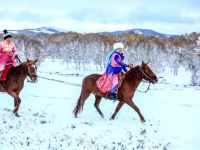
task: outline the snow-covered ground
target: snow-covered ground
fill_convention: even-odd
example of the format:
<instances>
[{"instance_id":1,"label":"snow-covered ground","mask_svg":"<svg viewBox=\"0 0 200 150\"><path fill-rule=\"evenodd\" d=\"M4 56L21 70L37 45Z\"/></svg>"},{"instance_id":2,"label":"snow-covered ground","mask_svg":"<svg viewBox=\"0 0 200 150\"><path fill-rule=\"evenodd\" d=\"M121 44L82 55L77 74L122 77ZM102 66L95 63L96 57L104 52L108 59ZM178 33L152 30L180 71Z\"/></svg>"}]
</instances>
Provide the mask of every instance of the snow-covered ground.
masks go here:
<instances>
[{"instance_id":1,"label":"snow-covered ground","mask_svg":"<svg viewBox=\"0 0 200 150\"><path fill-rule=\"evenodd\" d=\"M170 70L157 76L164 77L160 79L159 84L151 85L151 89L146 94L137 92L134 98L134 102L140 109L147 122L142 125L136 112L125 104L113 121L108 120L116 108L117 102L106 100L101 101L100 108L104 114L105 118L101 118L94 107L94 97L92 94L85 104L83 112L75 119L72 113L82 88L53 81L45 80L40 78L36 84L26 83L24 88L21 93L22 102L19 110L20 118L16 117L6 109L13 109L13 101L11 97L4 93L0 93L0 149L5 150L28 150L26 149L43 150L47 149L56 150L72 150L83 149L92 150L97 149L122 150L143 149L148 150L152 149L173 150L200 150L200 121L199 117L200 109L200 100L199 102L200 93L198 87L193 87L189 86L190 78L190 73L181 68L178 76L173 76ZM60 62L47 62L41 64L38 71L38 75L74 83L80 84L85 76L96 71L79 71L71 69L67 70L66 66ZM141 84L139 90L146 90L148 84ZM77 73L81 74L79 76L69 75Z\"/></svg>"}]
</instances>

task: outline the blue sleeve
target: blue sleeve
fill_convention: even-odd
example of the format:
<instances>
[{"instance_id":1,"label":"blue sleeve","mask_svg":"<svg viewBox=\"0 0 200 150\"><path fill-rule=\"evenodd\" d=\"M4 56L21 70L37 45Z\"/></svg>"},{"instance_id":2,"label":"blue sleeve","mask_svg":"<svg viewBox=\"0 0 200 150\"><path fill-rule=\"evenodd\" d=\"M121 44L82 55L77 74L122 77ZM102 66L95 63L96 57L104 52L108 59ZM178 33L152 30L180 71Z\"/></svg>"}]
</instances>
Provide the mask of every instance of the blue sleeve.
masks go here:
<instances>
[{"instance_id":1,"label":"blue sleeve","mask_svg":"<svg viewBox=\"0 0 200 150\"><path fill-rule=\"evenodd\" d=\"M120 61L120 59L119 55L115 55L114 59L121 67L122 65L123 70L126 66L127 67L129 66Z\"/></svg>"},{"instance_id":2,"label":"blue sleeve","mask_svg":"<svg viewBox=\"0 0 200 150\"><path fill-rule=\"evenodd\" d=\"M126 67L122 67L122 68L126 73L127 71Z\"/></svg>"},{"instance_id":3,"label":"blue sleeve","mask_svg":"<svg viewBox=\"0 0 200 150\"><path fill-rule=\"evenodd\" d=\"M124 60L125 57L124 57L123 53L120 55L122 60ZM126 73L127 71L126 67L129 67L127 66L125 67L122 67L122 68Z\"/></svg>"}]
</instances>

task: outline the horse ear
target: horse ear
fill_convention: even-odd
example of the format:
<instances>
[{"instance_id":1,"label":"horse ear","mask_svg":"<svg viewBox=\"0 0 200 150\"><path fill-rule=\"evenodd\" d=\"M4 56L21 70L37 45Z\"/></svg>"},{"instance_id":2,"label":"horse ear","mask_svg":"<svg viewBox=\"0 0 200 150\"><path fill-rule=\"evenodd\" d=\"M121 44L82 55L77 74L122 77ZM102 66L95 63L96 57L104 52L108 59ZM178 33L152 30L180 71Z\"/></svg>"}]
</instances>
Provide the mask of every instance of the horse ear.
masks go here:
<instances>
[{"instance_id":1,"label":"horse ear","mask_svg":"<svg viewBox=\"0 0 200 150\"><path fill-rule=\"evenodd\" d=\"M34 62L36 63L38 60L37 58Z\"/></svg>"},{"instance_id":2,"label":"horse ear","mask_svg":"<svg viewBox=\"0 0 200 150\"><path fill-rule=\"evenodd\" d=\"M142 66L144 63L144 61L142 61Z\"/></svg>"},{"instance_id":3,"label":"horse ear","mask_svg":"<svg viewBox=\"0 0 200 150\"><path fill-rule=\"evenodd\" d=\"M27 58L26 58L28 62L31 61Z\"/></svg>"}]
</instances>

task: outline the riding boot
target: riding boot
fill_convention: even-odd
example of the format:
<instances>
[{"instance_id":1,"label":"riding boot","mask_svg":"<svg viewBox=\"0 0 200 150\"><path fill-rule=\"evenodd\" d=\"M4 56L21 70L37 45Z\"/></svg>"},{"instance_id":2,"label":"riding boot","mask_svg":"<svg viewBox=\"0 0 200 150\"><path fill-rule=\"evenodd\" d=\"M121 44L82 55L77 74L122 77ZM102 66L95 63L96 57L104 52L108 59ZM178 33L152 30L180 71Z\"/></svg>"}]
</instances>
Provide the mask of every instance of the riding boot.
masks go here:
<instances>
[{"instance_id":1,"label":"riding boot","mask_svg":"<svg viewBox=\"0 0 200 150\"><path fill-rule=\"evenodd\" d=\"M117 94L115 93L109 93L108 98L108 99L113 100L117 100L118 98Z\"/></svg>"},{"instance_id":2,"label":"riding boot","mask_svg":"<svg viewBox=\"0 0 200 150\"><path fill-rule=\"evenodd\" d=\"M1 76L3 82L4 81L5 81L8 73L10 69L12 66L12 64L8 64L4 67L6 68L4 69Z\"/></svg>"}]
</instances>

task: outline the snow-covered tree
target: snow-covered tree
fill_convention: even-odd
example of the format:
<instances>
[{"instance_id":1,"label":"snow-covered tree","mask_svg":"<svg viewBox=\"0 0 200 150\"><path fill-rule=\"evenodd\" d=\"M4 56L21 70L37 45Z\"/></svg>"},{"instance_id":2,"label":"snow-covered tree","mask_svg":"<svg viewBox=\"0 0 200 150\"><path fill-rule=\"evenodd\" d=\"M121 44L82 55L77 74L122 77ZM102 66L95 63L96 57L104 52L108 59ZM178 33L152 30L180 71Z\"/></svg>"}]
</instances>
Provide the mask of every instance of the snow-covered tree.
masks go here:
<instances>
[{"instance_id":1,"label":"snow-covered tree","mask_svg":"<svg viewBox=\"0 0 200 150\"><path fill-rule=\"evenodd\" d=\"M129 47L125 54L126 56L126 63L132 63L135 65L140 64L142 60L146 61L150 61L150 65L154 71L165 71L166 66L170 67L174 70L174 74L177 74L179 66L181 65L193 72L195 81L196 81L196 72L198 72L198 68L200 60L200 36L198 39L198 33L193 33L185 35L180 36L175 38L161 38L152 36L150 37L133 33L129 33L120 35L104 35L100 33L94 33L82 34L74 32L68 32L66 33L47 34L29 35L16 35L15 40L20 58L24 58L29 57L33 58L38 57L41 61L46 58L56 58L61 59L68 64L77 69L82 69L86 70L90 68L90 64L95 65L97 70L102 70L106 56L112 49L114 43L119 41L124 43L125 47ZM197 40L197 43L194 42Z\"/></svg>"},{"instance_id":2,"label":"snow-covered tree","mask_svg":"<svg viewBox=\"0 0 200 150\"><path fill-rule=\"evenodd\" d=\"M200 55L200 36L199 36L196 42L196 46L195 49L194 49L196 54Z\"/></svg>"},{"instance_id":3,"label":"snow-covered tree","mask_svg":"<svg viewBox=\"0 0 200 150\"><path fill-rule=\"evenodd\" d=\"M195 55L193 59L192 58L193 64L193 68L195 68L191 71L193 71L192 80L192 84L195 85L200 85L200 36L199 36L196 42L196 47L194 48L195 54L198 54L196 55Z\"/></svg>"}]
</instances>

